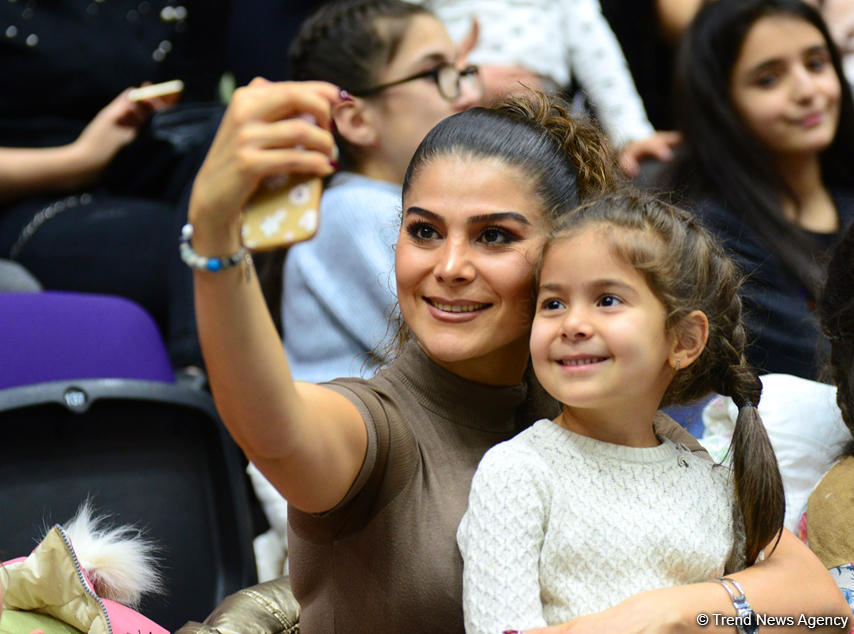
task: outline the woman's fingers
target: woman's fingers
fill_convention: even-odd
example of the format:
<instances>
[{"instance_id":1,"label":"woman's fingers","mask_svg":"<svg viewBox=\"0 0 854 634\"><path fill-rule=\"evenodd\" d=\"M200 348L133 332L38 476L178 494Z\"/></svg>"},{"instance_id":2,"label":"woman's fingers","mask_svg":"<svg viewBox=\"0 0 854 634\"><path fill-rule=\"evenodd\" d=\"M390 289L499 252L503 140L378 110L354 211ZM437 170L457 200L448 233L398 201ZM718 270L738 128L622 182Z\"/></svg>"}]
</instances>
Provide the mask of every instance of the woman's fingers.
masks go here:
<instances>
[{"instance_id":1,"label":"woman's fingers","mask_svg":"<svg viewBox=\"0 0 854 634\"><path fill-rule=\"evenodd\" d=\"M326 129L330 127L332 105L341 101L341 91L333 85L326 82L271 82L257 77L246 86L238 89L233 95L229 109L238 123L245 123L252 120L273 121L291 118L299 115L308 114L312 115L319 126Z\"/></svg>"},{"instance_id":2,"label":"woman's fingers","mask_svg":"<svg viewBox=\"0 0 854 634\"><path fill-rule=\"evenodd\" d=\"M300 149L288 148L272 149L267 148L260 150L246 150L242 158L246 165L251 165L252 178L253 182L257 182L269 176L291 173L309 174L323 176L331 174L334 170L330 162L330 157L325 153Z\"/></svg>"},{"instance_id":3,"label":"woman's fingers","mask_svg":"<svg viewBox=\"0 0 854 634\"><path fill-rule=\"evenodd\" d=\"M313 150L324 153L333 158L335 151L334 139L331 133L306 120L298 118L269 123L255 122L246 125L241 132L241 144L261 148L284 148L291 147L299 149Z\"/></svg>"},{"instance_id":4,"label":"woman's fingers","mask_svg":"<svg viewBox=\"0 0 854 634\"><path fill-rule=\"evenodd\" d=\"M192 224L207 223L214 226L233 226L243 206L262 180L270 176L294 173L327 176L334 171L332 163L336 153L333 137L329 131L331 105L341 100L339 90L333 85L323 82L270 82L259 78L234 93L209 152L196 178L190 208L190 217ZM313 118L318 124L312 123L305 118Z\"/></svg>"}]
</instances>

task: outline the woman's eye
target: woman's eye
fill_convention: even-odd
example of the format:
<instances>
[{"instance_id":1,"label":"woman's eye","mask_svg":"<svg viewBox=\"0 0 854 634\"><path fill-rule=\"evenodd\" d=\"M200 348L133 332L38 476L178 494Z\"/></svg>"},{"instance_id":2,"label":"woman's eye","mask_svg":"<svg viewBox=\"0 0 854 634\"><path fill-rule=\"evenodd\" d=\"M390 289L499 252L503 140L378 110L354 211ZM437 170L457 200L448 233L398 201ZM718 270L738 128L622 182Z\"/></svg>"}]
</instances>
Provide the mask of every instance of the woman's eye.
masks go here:
<instances>
[{"instance_id":1,"label":"woman's eye","mask_svg":"<svg viewBox=\"0 0 854 634\"><path fill-rule=\"evenodd\" d=\"M407 232L416 240L421 241L427 241L432 240L438 237L438 233L435 228L428 224L424 223L414 223L407 228Z\"/></svg>"},{"instance_id":2,"label":"woman's eye","mask_svg":"<svg viewBox=\"0 0 854 634\"><path fill-rule=\"evenodd\" d=\"M603 307L612 307L621 304L622 300L614 295L603 295L599 300L599 305Z\"/></svg>"},{"instance_id":3,"label":"woman's eye","mask_svg":"<svg viewBox=\"0 0 854 634\"><path fill-rule=\"evenodd\" d=\"M515 241L516 239L512 233L504 229L495 227L490 227L483 231L480 236L480 240L486 244L497 245L507 244Z\"/></svg>"}]
</instances>

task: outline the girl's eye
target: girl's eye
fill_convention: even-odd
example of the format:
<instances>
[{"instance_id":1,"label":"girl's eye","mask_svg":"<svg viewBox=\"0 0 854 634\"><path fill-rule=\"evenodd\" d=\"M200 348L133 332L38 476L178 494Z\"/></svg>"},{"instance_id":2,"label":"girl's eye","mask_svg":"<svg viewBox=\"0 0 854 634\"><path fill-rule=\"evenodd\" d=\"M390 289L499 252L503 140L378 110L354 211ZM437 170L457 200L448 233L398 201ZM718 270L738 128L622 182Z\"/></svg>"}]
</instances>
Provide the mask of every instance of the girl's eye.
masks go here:
<instances>
[{"instance_id":1,"label":"girl's eye","mask_svg":"<svg viewBox=\"0 0 854 634\"><path fill-rule=\"evenodd\" d=\"M806 60L806 65L807 69L813 72L819 72L825 69L828 63L827 57L823 55L815 55Z\"/></svg>"},{"instance_id":2,"label":"girl's eye","mask_svg":"<svg viewBox=\"0 0 854 634\"><path fill-rule=\"evenodd\" d=\"M490 227L485 229L484 229L479 238L480 241L489 245L504 245L514 242L518 239L516 235L506 229L498 227Z\"/></svg>"},{"instance_id":3,"label":"girl's eye","mask_svg":"<svg viewBox=\"0 0 854 634\"><path fill-rule=\"evenodd\" d=\"M616 296L608 294L610 295L605 295L600 298L598 304L603 307L612 307L617 305L622 304L622 300Z\"/></svg>"},{"instance_id":4,"label":"girl's eye","mask_svg":"<svg viewBox=\"0 0 854 634\"><path fill-rule=\"evenodd\" d=\"M407 227L407 231L411 237L417 241L429 241L435 239L439 236L438 231L432 226L423 222L415 222Z\"/></svg>"},{"instance_id":5,"label":"girl's eye","mask_svg":"<svg viewBox=\"0 0 854 634\"><path fill-rule=\"evenodd\" d=\"M562 302L556 299L547 299L542 302L542 309L548 311L561 309L563 306Z\"/></svg>"},{"instance_id":6,"label":"girl's eye","mask_svg":"<svg viewBox=\"0 0 854 634\"><path fill-rule=\"evenodd\" d=\"M755 80L756 85L762 88L769 88L774 86L777 82L778 78L776 74L772 73L768 73L757 76Z\"/></svg>"}]
</instances>

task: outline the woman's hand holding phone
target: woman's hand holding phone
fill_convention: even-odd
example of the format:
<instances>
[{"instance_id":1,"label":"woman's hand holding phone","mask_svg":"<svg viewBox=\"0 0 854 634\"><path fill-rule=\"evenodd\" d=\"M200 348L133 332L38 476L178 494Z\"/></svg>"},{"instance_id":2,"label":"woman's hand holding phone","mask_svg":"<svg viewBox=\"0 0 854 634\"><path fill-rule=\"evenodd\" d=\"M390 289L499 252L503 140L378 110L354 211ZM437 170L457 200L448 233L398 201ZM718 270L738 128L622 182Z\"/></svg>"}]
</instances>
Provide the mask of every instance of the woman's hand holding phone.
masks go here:
<instances>
[{"instance_id":1,"label":"woman's hand holding phone","mask_svg":"<svg viewBox=\"0 0 854 634\"><path fill-rule=\"evenodd\" d=\"M193 243L196 251L204 255L216 255L233 252L241 246L241 214L251 197L267 179L287 178L293 175L323 178L333 172L334 142L330 129L331 106L341 100L339 88L324 82L270 82L259 78L234 93L209 152L196 178L190 202L189 219L195 228ZM300 115L311 115L316 123L311 123Z\"/></svg>"}]
</instances>

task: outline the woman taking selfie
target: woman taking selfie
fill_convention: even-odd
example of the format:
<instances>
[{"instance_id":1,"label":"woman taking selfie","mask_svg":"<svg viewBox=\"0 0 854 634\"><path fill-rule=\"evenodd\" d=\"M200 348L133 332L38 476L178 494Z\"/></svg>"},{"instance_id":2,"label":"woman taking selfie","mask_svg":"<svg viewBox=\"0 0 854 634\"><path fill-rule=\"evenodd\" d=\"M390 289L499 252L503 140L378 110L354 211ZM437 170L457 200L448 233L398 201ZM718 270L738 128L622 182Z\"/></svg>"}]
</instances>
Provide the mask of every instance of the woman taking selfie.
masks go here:
<instances>
[{"instance_id":1,"label":"woman taking selfie","mask_svg":"<svg viewBox=\"0 0 854 634\"><path fill-rule=\"evenodd\" d=\"M453 540L476 465L486 450L528 426L539 416L557 415L557 403L547 398L530 373L528 345L534 268L551 221L588 196L614 188L613 162L596 132L568 118L562 106L540 98L491 109L475 108L444 120L427 135L410 163L403 186L403 213L395 260L398 295L407 338L397 358L370 380L343 379L320 385L294 382L254 274L238 265L218 273L196 271L196 304L202 343L219 411L236 441L290 504L291 581L302 610L300 625L303 632L355 631L462 632L462 561ZM260 180L274 173L303 172L327 175L332 148L329 111L342 101L336 88L325 83L272 84L258 80L235 95L195 187L189 218L195 229L191 248L204 257L223 257L240 251L239 210ZM848 608L821 565L790 533L786 533L768 560L736 575L756 612L843 614ZM717 581L642 593L603 612L573 621L573 627L606 625L620 632L667 631L696 626L697 612L735 614L732 601ZM681 442L692 442L672 421L662 421L657 431ZM310 112L319 124L313 128L283 118Z\"/></svg>"}]
</instances>

